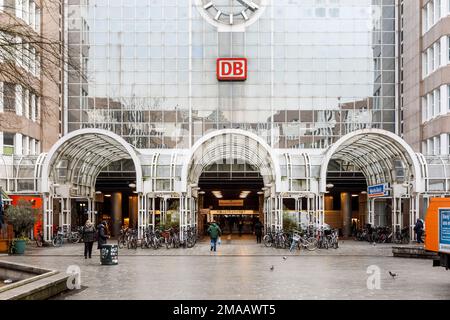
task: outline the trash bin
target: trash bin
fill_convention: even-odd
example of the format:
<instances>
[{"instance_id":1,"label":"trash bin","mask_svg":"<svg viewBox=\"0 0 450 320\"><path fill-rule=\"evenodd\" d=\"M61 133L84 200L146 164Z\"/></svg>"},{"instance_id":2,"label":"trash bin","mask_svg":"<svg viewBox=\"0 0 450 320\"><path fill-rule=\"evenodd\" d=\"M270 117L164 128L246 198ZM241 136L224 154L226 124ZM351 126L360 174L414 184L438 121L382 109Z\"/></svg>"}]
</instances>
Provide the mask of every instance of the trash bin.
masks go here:
<instances>
[{"instance_id":1,"label":"trash bin","mask_svg":"<svg viewBox=\"0 0 450 320\"><path fill-rule=\"evenodd\" d=\"M100 256L101 264L104 265L117 265L118 263L118 245L109 245L107 244L102 246L100 252Z\"/></svg>"}]
</instances>

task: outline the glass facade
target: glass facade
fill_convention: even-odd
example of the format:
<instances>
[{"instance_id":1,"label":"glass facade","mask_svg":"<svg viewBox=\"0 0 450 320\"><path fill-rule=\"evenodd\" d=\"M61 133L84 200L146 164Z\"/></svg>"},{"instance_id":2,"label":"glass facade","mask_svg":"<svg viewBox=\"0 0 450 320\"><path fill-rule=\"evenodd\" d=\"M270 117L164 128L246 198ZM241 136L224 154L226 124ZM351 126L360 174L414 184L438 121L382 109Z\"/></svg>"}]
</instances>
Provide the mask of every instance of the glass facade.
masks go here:
<instances>
[{"instance_id":1,"label":"glass facade","mask_svg":"<svg viewBox=\"0 0 450 320\"><path fill-rule=\"evenodd\" d=\"M267 1L267 6L260 18L243 32L220 32L203 18L194 0L69 0L68 13L69 29L68 43L73 69L69 74L68 131L84 128L99 128L113 131L138 148L188 148L201 137L209 132L226 128L237 128L251 131L262 137L274 148L326 148L346 133L363 128L379 128L395 132L395 40L395 0L318 0L296 1L289 0ZM216 77L216 59L220 57L246 57L248 61L248 79L244 82L219 82Z\"/></svg>"}]
</instances>

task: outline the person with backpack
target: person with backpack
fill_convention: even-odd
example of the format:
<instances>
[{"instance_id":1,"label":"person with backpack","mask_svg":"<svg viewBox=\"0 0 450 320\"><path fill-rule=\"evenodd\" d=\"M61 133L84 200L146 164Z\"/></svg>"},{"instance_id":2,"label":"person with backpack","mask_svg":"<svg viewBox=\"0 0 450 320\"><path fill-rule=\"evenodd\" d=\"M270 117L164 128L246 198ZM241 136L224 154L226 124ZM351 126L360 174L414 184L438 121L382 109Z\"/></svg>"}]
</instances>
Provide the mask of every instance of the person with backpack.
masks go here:
<instances>
[{"instance_id":1,"label":"person with backpack","mask_svg":"<svg viewBox=\"0 0 450 320\"><path fill-rule=\"evenodd\" d=\"M422 237L424 230L424 225L422 220L421 219L417 219L414 229L415 232L417 237L417 243L424 243L424 240L423 242Z\"/></svg>"},{"instance_id":2,"label":"person with backpack","mask_svg":"<svg viewBox=\"0 0 450 320\"><path fill-rule=\"evenodd\" d=\"M93 244L95 240L96 234L95 236L96 231L91 221L87 220L82 230L82 238L85 246L84 251L84 256L86 260L89 256L89 259L91 259Z\"/></svg>"},{"instance_id":3,"label":"person with backpack","mask_svg":"<svg viewBox=\"0 0 450 320\"><path fill-rule=\"evenodd\" d=\"M217 242L217 241L220 236L222 232L220 228L215 221L213 221L207 230L208 234L210 235L211 243L211 247L210 251L212 251L216 252Z\"/></svg>"},{"instance_id":4,"label":"person with backpack","mask_svg":"<svg viewBox=\"0 0 450 320\"><path fill-rule=\"evenodd\" d=\"M107 233L106 227L107 225L106 221L102 221L102 223L98 225L98 249L102 249L102 246L106 244L107 244L107 239L111 238L110 237Z\"/></svg>"}]
</instances>

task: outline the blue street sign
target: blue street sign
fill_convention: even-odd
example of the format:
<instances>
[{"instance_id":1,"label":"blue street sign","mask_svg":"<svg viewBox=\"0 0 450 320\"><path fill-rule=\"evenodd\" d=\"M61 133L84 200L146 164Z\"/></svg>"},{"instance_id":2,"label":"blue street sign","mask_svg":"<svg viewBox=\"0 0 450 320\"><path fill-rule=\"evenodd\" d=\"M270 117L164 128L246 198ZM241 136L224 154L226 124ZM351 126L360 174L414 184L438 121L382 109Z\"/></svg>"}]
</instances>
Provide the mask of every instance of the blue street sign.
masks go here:
<instances>
[{"instance_id":1,"label":"blue street sign","mask_svg":"<svg viewBox=\"0 0 450 320\"><path fill-rule=\"evenodd\" d=\"M382 184L380 184L368 187L368 196L369 198L382 197L389 196L388 184L386 183Z\"/></svg>"},{"instance_id":2,"label":"blue street sign","mask_svg":"<svg viewBox=\"0 0 450 320\"><path fill-rule=\"evenodd\" d=\"M450 208L446 208L448 209L439 209L439 249L441 252L445 252L450 253Z\"/></svg>"}]
</instances>

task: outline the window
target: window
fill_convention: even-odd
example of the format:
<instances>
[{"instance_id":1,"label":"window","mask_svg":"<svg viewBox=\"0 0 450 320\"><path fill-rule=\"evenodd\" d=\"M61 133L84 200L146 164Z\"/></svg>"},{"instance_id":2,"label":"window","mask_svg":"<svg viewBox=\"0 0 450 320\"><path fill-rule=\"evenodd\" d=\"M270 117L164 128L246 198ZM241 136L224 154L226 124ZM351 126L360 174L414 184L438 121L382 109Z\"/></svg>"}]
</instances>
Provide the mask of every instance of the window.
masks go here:
<instances>
[{"instance_id":1,"label":"window","mask_svg":"<svg viewBox=\"0 0 450 320\"><path fill-rule=\"evenodd\" d=\"M434 140L432 139L428 139L427 142L427 154L429 155L433 155L434 149Z\"/></svg>"},{"instance_id":2,"label":"window","mask_svg":"<svg viewBox=\"0 0 450 320\"><path fill-rule=\"evenodd\" d=\"M450 85L447 86L448 90L448 99L447 104L447 108L450 112Z\"/></svg>"},{"instance_id":3,"label":"window","mask_svg":"<svg viewBox=\"0 0 450 320\"><path fill-rule=\"evenodd\" d=\"M16 104L15 100L16 96L16 88L14 84L10 83L4 83L3 88L4 92L3 96L4 102L4 111L7 112L15 112L16 108Z\"/></svg>"},{"instance_id":4,"label":"window","mask_svg":"<svg viewBox=\"0 0 450 320\"><path fill-rule=\"evenodd\" d=\"M434 112L434 116L436 116L440 114L440 101L441 103L440 94L440 89L438 89L434 91L434 100L435 98L434 104L434 108L435 108Z\"/></svg>"},{"instance_id":5,"label":"window","mask_svg":"<svg viewBox=\"0 0 450 320\"><path fill-rule=\"evenodd\" d=\"M435 59L435 63L434 68L436 69L440 67L441 65L441 51L440 40L438 40L434 45Z\"/></svg>"},{"instance_id":6,"label":"window","mask_svg":"<svg viewBox=\"0 0 450 320\"><path fill-rule=\"evenodd\" d=\"M440 153L440 136L438 136L433 138L434 142L433 144L434 146L434 150L433 155L439 155Z\"/></svg>"},{"instance_id":7,"label":"window","mask_svg":"<svg viewBox=\"0 0 450 320\"><path fill-rule=\"evenodd\" d=\"M12 133L4 132L3 135L3 154L6 155L13 155L14 153L14 136L16 136Z\"/></svg>"},{"instance_id":8,"label":"window","mask_svg":"<svg viewBox=\"0 0 450 320\"><path fill-rule=\"evenodd\" d=\"M448 153L450 156L450 135L449 133L447 137L448 147Z\"/></svg>"}]
</instances>

